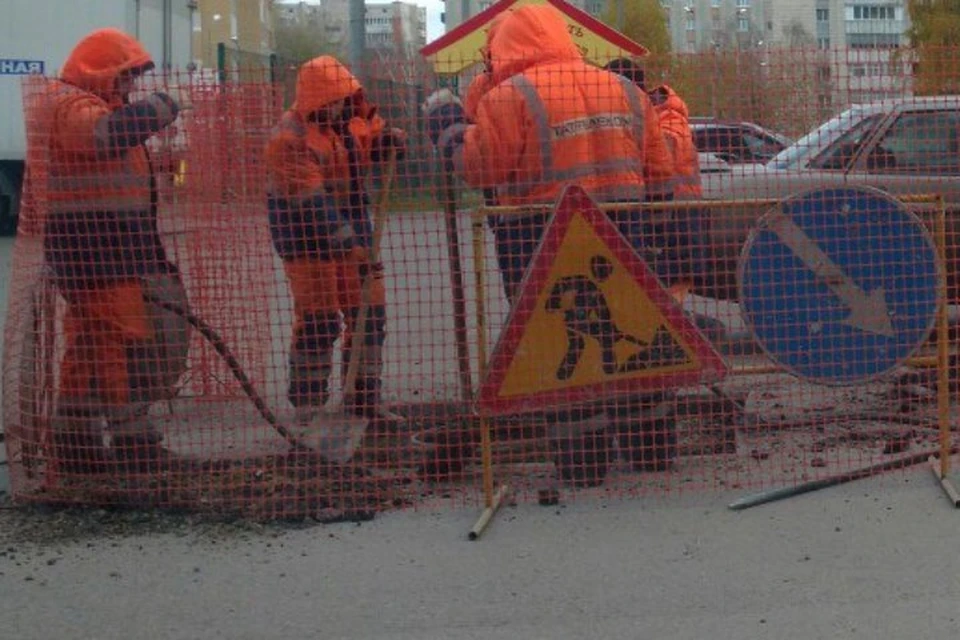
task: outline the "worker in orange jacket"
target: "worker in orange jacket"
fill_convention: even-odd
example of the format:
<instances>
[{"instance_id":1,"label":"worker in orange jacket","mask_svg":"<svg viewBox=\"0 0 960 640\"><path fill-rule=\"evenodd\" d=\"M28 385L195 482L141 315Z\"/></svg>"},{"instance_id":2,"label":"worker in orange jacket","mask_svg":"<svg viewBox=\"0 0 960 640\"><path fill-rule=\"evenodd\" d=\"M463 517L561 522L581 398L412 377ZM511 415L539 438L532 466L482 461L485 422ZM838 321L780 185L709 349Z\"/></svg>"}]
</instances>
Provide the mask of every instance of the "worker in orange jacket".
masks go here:
<instances>
[{"instance_id":1,"label":"worker in orange jacket","mask_svg":"<svg viewBox=\"0 0 960 640\"><path fill-rule=\"evenodd\" d=\"M649 95L657 113L674 161L674 176L671 181L674 199L679 200L698 199L702 198L699 159L689 122L689 113L687 105L671 87L665 84L651 91Z\"/></svg>"},{"instance_id":2,"label":"worker in orange jacket","mask_svg":"<svg viewBox=\"0 0 960 640\"><path fill-rule=\"evenodd\" d=\"M302 420L309 420L328 399L334 342L340 337L341 317L346 325L343 354L343 373L350 361L350 348L362 348L356 388L344 390L350 409L360 416L394 422L399 418L381 408L380 395L386 323L385 295L381 265L369 263L367 252L371 245L373 232L364 180L370 165L403 155L406 137L402 130L389 128L366 98L362 86L344 65L331 56L321 56L305 63L298 72L295 102L281 119L265 150L265 162L269 178L268 195L269 224L274 246L284 265L294 301L295 324L290 354L288 397ZM372 276L371 300L361 346L353 345L352 335L361 303L362 281Z\"/></svg>"},{"instance_id":3,"label":"worker in orange jacket","mask_svg":"<svg viewBox=\"0 0 960 640\"><path fill-rule=\"evenodd\" d=\"M567 184L579 184L598 202L641 202L646 198L648 185L661 185L673 175L673 163L649 97L627 79L587 63L570 37L564 17L551 5L528 5L509 11L488 41L491 89L480 98L474 124L469 124L461 104L455 100L435 100L427 119L431 139L449 163L474 187L495 187L499 204L521 207L554 203ZM502 218L496 229L496 248L511 302L515 302L525 273L549 216L539 213ZM557 423L575 431L594 431L582 441L604 442L605 426L600 427L581 410L557 413ZM612 216L625 233L632 233L632 213ZM598 475L574 481L592 484L603 478Z\"/></svg>"},{"instance_id":4,"label":"worker in orange jacket","mask_svg":"<svg viewBox=\"0 0 960 640\"><path fill-rule=\"evenodd\" d=\"M657 112L674 160L674 176L671 181L674 200L701 200L703 195L698 152L695 145L689 122L689 112L686 104L670 86L665 84L656 88L649 94ZM703 211L696 206L675 211L672 227L672 238L667 239L675 255L671 269L672 279L688 286L700 282L704 273L703 231L702 227Z\"/></svg>"},{"instance_id":5,"label":"worker in orange jacket","mask_svg":"<svg viewBox=\"0 0 960 640\"><path fill-rule=\"evenodd\" d=\"M468 126L461 104L453 99L433 108L427 119L433 141L471 186L496 188L498 204L512 206L552 204L566 184L577 183L599 201L641 201L645 196L648 184L661 184L672 175L672 161L650 99L626 79L587 64L572 40L563 17L548 4L510 10L488 40L491 89L479 100L475 124ZM539 241L547 217L543 214L503 217L497 228L498 252L511 299L515 298L527 265Z\"/></svg>"},{"instance_id":6,"label":"worker in orange jacket","mask_svg":"<svg viewBox=\"0 0 960 640\"><path fill-rule=\"evenodd\" d=\"M155 66L150 56L138 41L119 30L108 28L94 31L77 44L64 64L60 78L49 80L35 116L47 132L44 238L45 257L58 290L68 305L64 323L66 348L60 367L60 383L52 435L54 457L61 473L99 473L119 464L150 468L168 458L159 433L144 416L150 403L168 395L184 369L190 334L183 319L145 300L145 292L186 310L186 295L176 267L167 258L158 232L156 186L144 143L176 120L179 106L168 94L156 93L136 102L129 99L139 77ZM33 185L45 171L27 166L27 185ZM103 421L112 437L112 452L104 447Z\"/></svg>"},{"instance_id":7,"label":"worker in orange jacket","mask_svg":"<svg viewBox=\"0 0 960 640\"><path fill-rule=\"evenodd\" d=\"M699 208L693 206L674 210L667 214L650 216L644 221L642 235L653 248L645 252L649 258L659 275L676 289L688 289L692 282L698 280L704 268L702 226L703 215ZM673 88L665 84L650 91L649 95L663 130L673 161L673 175L665 185L668 192L666 200L698 200L702 198L702 190L698 152L695 146L689 122L689 112L686 104ZM621 58L611 62L605 67L631 80L640 88L646 91L644 70L629 59Z\"/></svg>"},{"instance_id":8,"label":"worker in orange jacket","mask_svg":"<svg viewBox=\"0 0 960 640\"><path fill-rule=\"evenodd\" d=\"M702 212L698 207L692 206L665 212L654 212L642 221L640 235L642 239L640 253L669 287L669 292L681 301L704 271L706 261L703 253ZM674 173L665 185L664 200L693 200L702 198L699 161L690 127L687 105L671 87L663 85L648 93L661 124L673 161ZM643 468L657 470L663 468L676 448L675 426L663 415L653 422L643 419L652 407L658 405L661 415L669 397L630 398L617 408L615 420L619 425L622 448L629 451L632 444L639 444L641 451L666 451L667 455L635 458L634 463ZM621 58L609 62L605 68L626 77L646 93L645 75L642 68L629 59ZM694 314L694 320L699 324L705 319Z\"/></svg>"}]
</instances>

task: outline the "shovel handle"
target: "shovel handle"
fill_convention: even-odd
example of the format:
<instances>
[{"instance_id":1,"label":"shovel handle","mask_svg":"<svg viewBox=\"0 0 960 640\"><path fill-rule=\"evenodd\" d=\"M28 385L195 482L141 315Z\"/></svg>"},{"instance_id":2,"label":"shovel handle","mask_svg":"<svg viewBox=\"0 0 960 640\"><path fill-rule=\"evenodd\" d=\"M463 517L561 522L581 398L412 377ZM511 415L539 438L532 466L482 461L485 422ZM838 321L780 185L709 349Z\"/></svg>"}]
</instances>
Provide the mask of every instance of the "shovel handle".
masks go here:
<instances>
[{"instance_id":1,"label":"shovel handle","mask_svg":"<svg viewBox=\"0 0 960 640\"><path fill-rule=\"evenodd\" d=\"M343 397L344 401L354 388L358 376L362 347L365 340L364 331L369 312L372 284L374 273L370 270L362 283L361 302L351 336L350 360L348 364L347 372L343 382ZM389 199L396 170L396 160L392 155L383 177L381 191L374 212L374 225L373 236L368 258L371 264L379 263L380 246L386 220L386 206Z\"/></svg>"}]
</instances>

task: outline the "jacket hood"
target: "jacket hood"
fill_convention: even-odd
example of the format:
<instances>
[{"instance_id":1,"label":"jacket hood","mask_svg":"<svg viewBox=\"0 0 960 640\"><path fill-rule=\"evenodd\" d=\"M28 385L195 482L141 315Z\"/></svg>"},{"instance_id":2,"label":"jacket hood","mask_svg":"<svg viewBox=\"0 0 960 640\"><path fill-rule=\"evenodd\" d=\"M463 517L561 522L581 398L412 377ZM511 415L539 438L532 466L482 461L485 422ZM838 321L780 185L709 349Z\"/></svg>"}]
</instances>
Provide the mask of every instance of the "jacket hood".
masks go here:
<instances>
[{"instance_id":1,"label":"jacket hood","mask_svg":"<svg viewBox=\"0 0 960 640\"><path fill-rule=\"evenodd\" d=\"M362 90L360 83L347 68L332 56L320 56L303 64L298 73L296 88L296 98L291 108L304 117L332 103L346 98Z\"/></svg>"},{"instance_id":2,"label":"jacket hood","mask_svg":"<svg viewBox=\"0 0 960 640\"><path fill-rule=\"evenodd\" d=\"M661 85L654 91L661 92L665 97L661 103L657 103L657 110L667 110L677 113L685 118L689 118L689 111L687 105L673 89L667 85Z\"/></svg>"},{"instance_id":3,"label":"jacket hood","mask_svg":"<svg viewBox=\"0 0 960 640\"><path fill-rule=\"evenodd\" d=\"M475 120L480 101L494 86L493 80L491 74L487 73L481 73L474 78L468 87L463 101L463 105L467 118L471 121Z\"/></svg>"},{"instance_id":4,"label":"jacket hood","mask_svg":"<svg viewBox=\"0 0 960 640\"><path fill-rule=\"evenodd\" d=\"M482 49L484 60L485 71L490 72L491 69L487 65L490 55L490 46L505 18L513 12L512 8L497 14L491 20L485 35L485 43Z\"/></svg>"},{"instance_id":5,"label":"jacket hood","mask_svg":"<svg viewBox=\"0 0 960 640\"><path fill-rule=\"evenodd\" d=\"M123 72L135 70L146 71L153 68L153 62L148 52L136 39L117 29L111 28L97 29L85 37L78 43L68 57L61 72L61 80L97 95L110 102L119 102L120 97L116 91L116 79Z\"/></svg>"},{"instance_id":6,"label":"jacket hood","mask_svg":"<svg viewBox=\"0 0 960 640\"><path fill-rule=\"evenodd\" d=\"M582 56L571 38L566 21L555 8L547 4L537 5L526 5L509 12L499 24L488 42L492 58L494 81L498 82L537 64L576 60L581 60Z\"/></svg>"}]
</instances>

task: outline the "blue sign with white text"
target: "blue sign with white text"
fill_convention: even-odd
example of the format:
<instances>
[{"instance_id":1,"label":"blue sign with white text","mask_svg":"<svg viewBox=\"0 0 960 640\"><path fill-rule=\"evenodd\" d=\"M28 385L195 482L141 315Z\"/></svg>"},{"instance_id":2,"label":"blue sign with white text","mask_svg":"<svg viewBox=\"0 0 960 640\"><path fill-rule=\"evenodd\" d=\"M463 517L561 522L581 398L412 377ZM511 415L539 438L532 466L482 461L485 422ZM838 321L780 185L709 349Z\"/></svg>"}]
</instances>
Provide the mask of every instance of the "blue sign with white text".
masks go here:
<instances>
[{"instance_id":1,"label":"blue sign with white text","mask_svg":"<svg viewBox=\"0 0 960 640\"><path fill-rule=\"evenodd\" d=\"M38 60L4 59L0 58L0 75L35 75L44 73L44 61Z\"/></svg>"},{"instance_id":2,"label":"blue sign with white text","mask_svg":"<svg viewBox=\"0 0 960 640\"><path fill-rule=\"evenodd\" d=\"M836 385L855 384L885 374L909 357L926 341L935 323L941 274L936 247L923 223L898 200L873 188L835 188L810 191L785 200L780 206L764 215L744 246L739 265L741 307L757 341L772 359L800 377L819 383Z\"/></svg>"}]
</instances>

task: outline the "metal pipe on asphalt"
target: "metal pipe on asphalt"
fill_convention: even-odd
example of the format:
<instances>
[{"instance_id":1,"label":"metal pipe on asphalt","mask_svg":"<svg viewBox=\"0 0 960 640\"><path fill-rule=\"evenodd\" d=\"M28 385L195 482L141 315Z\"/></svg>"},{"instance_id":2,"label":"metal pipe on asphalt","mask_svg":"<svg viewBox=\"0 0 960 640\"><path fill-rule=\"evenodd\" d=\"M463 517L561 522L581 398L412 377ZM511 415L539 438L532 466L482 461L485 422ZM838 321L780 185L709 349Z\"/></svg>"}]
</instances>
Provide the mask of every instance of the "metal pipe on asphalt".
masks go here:
<instances>
[{"instance_id":1,"label":"metal pipe on asphalt","mask_svg":"<svg viewBox=\"0 0 960 640\"><path fill-rule=\"evenodd\" d=\"M927 461L938 452L929 450L893 460L846 472L833 476L803 483L792 487L787 487L765 491L738 499L728 505L731 510L741 510L852 481L868 477L891 470L913 466ZM951 451L951 455L956 452L955 446Z\"/></svg>"}]
</instances>

